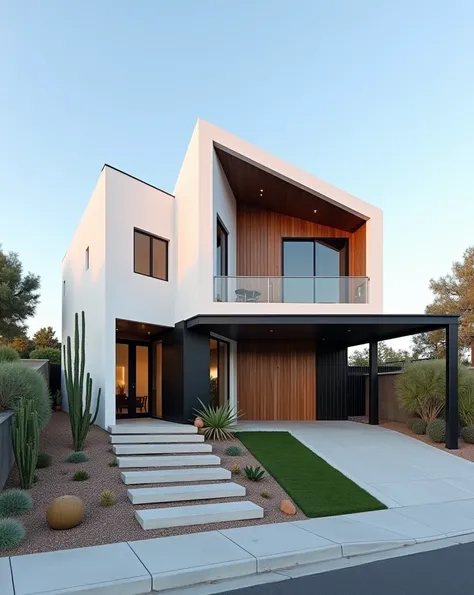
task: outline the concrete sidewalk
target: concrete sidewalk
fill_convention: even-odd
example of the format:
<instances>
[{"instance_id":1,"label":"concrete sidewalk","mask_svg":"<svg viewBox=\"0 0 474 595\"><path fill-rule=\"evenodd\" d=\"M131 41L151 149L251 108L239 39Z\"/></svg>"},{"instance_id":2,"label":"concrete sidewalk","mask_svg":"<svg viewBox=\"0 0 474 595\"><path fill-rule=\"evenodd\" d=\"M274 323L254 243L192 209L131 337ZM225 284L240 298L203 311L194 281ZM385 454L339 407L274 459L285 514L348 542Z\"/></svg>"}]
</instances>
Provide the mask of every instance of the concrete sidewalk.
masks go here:
<instances>
[{"instance_id":1,"label":"concrete sidewalk","mask_svg":"<svg viewBox=\"0 0 474 595\"><path fill-rule=\"evenodd\" d=\"M412 506L395 509L301 521L232 529L42 553L0 559L0 582L2 595L40 595L79 594L135 595L253 575L255 582L265 578L261 573L276 573L299 566L338 560L406 547L407 554L420 543L441 540L452 545L465 540L467 534L474 534L474 498L450 503Z\"/></svg>"}]
</instances>

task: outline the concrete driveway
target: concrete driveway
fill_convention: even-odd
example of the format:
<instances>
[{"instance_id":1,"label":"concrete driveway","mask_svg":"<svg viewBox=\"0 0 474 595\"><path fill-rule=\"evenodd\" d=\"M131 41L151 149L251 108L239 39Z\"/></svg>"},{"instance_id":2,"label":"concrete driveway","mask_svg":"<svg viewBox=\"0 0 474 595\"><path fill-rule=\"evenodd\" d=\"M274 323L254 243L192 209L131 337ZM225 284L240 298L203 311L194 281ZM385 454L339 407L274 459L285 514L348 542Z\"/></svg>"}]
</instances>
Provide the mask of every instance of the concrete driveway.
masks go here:
<instances>
[{"instance_id":1,"label":"concrete driveway","mask_svg":"<svg viewBox=\"0 0 474 595\"><path fill-rule=\"evenodd\" d=\"M390 508L465 500L474 498L474 463L465 460L394 431L379 427L347 421L325 422L275 422L241 421L238 425L238 430L261 431L288 431L309 448L347 476Z\"/></svg>"}]
</instances>

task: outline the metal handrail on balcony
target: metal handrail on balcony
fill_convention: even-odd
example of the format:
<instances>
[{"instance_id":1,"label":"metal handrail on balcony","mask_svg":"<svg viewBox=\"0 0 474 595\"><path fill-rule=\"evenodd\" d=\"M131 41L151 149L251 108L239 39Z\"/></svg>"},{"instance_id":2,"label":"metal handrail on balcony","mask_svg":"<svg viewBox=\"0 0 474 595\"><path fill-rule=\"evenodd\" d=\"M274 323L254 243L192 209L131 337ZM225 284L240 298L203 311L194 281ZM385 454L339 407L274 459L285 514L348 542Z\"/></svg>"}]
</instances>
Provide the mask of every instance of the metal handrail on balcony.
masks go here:
<instances>
[{"instance_id":1,"label":"metal handrail on balcony","mask_svg":"<svg viewBox=\"0 0 474 595\"><path fill-rule=\"evenodd\" d=\"M215 276L214 281L214 302L281 303L315 303L364 304L369 302L369 277L361 276L317 276L313 277L293 276Z\"/></svg>"}]
</instances>

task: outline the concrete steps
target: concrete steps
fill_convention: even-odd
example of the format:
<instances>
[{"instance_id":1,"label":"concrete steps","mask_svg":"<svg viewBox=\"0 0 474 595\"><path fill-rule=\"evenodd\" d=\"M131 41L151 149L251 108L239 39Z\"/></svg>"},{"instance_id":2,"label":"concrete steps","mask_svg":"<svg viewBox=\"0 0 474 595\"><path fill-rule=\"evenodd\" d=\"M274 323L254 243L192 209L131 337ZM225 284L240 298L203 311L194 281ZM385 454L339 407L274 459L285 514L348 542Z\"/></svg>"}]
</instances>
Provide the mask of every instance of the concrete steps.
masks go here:
<instances>
[{"instance_id":1,"label":"concrete steps","mask_svg":"<svg viewBox=\"0 0 474 595\"><path fill-rule=\"evenodd\" d=\"M141 444L146 443L150 444L163 443L204 443L204 436L199 434L186 434L182 435L176 434L157 434L159 435L147 434L140 435L128 434L124 435L118 434L109 436L109 442L113 444Z\"/></svg>"},{"instance_id":2,"label":"concrete steps","mask_svg":"<svg viewBox=\"0 0 474 595\"><path fill-rule=\"evenodd\" d=\"M129 500L136 505L143 504L173 502L238 497L246 496L246 489L242 486L235 483L218 483L216 484L205 484L178 486L142 488L129 489L127 493Z\"/></svg>"},{"instance_id":3,"label":"concrete steps","mask_svg":"<svg viewBox=\"0 0 474 595\"><path fill-rule=\"evenodd\" d=\"M144 468L177 467L220 465L220 457L213 455L167 456L162 455L160 456L133 456L117 457L117 463L119 468Z\"/></svg>"},{"instance_id":4,"label":"concrete steps","mask_svg":"<svg viewBox=\"0 0 474 595\"><path fill-rule=\"evenodd\" d=\"M135 444L117 445L113 446L113 452L117 455L130 455L153 454L168 454L191 453L208 453L212 452L212 445L203 443L197 444L191 443L189 444Z\"/></svg>"},{"instance_id":5,"label":"concrete steps","mask_svg":"<svg viewBox=\"0 0 474 595\"><path fill-rule=\"evenodd\" d=\"M152 509L139 510L135 512L135 517L144 530L183 526L216 523L221 522L245 520L263 518L264 514L263 508L249 501L241 501L237 502L197 505Z\"/></svg>"},{"instance_id":6,"label":"concrete steps","mask_svg":"<svg viewBox=\"0 0 474 595\"><path fill-rule=\"evenodd\" d=\"M121 472L121 478L124 484L129 485L134 485L189 482L213 481L226 480L231 479L231 473L229 470L217 467L211 468L168 469L162 470L130 471Z\"/></svg>"},{"instance_id":7,"label":"concrete steps","mask_svg":"<svg viewBox=\"0 0 474 595\"><path fill-rule=\"evenodd\" d=\"M141 423L131 424L123 423L125 424L120 424L108 426L108 430L110 434L120 434L124 435L137 434L141 435L146 434L160 435L163 434L197 434L197 428L191 425L167 423L159 424L151 424Z\"/></svg>"}]
</instances>

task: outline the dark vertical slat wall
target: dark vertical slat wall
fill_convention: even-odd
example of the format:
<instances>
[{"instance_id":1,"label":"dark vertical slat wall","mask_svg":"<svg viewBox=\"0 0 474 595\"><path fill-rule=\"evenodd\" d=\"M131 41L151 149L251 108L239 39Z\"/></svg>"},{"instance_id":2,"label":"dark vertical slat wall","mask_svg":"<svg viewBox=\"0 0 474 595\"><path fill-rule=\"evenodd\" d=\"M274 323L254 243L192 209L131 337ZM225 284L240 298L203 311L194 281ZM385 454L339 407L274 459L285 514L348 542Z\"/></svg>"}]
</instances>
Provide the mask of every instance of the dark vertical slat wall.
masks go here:
<instances>
[{"instance_id":1,"label":"dark vertical slat wall","mask_svg":"<svg viewBox=\"0 0 474 595\"><path fill-rule=\"evenodd\" d=\"M347 348L327 350L323 350L318 347L317 362L316 366L317 370L316 411L318 420L346 420L348 415L347 410L347 387L348 371Z\"/></svg>"}]
</instances>

